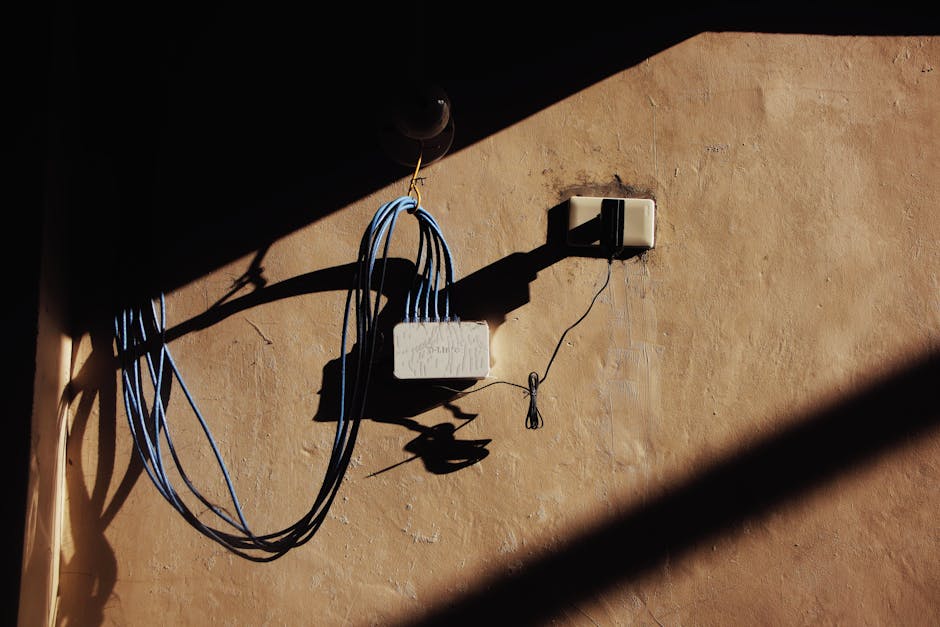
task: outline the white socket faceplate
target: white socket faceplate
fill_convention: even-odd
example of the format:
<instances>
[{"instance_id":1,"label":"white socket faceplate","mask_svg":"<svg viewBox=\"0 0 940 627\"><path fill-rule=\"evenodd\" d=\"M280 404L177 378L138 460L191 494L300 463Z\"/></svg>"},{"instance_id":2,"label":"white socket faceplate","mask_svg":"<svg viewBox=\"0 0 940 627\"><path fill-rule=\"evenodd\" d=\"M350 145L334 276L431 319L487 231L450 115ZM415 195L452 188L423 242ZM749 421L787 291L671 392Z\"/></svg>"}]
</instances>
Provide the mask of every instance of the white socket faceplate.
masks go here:
<instances>
[{"instance_id":1,"label":"white socket faceplate","mask_svg":"<svg viewBox=\"0 0 940 627\"><path fill-rule=\"evenodd\" d=\"M623 198L624 203L623 246L633 248L653 248L655 244L655 203L652 199L638 198ZM573 196L569 200L568 225L568 245L589 247L600 245L600 229L574 231L580 226L600 217L602 204L606 197Z\"/></svg>"}]
</instances>

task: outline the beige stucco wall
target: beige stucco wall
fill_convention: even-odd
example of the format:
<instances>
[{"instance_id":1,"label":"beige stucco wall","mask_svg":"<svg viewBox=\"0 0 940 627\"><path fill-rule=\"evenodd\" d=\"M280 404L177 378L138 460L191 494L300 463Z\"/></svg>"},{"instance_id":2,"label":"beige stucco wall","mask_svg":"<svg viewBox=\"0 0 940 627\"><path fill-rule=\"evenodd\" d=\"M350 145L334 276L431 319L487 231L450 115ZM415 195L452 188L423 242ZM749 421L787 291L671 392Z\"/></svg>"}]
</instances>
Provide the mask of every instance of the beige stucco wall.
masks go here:
<instances>
[{"instance_id":1,"label":"beige stucco wall","mask_svg":"<svg viewBox=\"0 0 940 627\"><path fill-rule=\"evenodd\" d=\"M455 253L459 278L545 244L548 212L572 194L637 189L658 201L657 248L644 255L613 263L611 281L586 320L569 333L538 396L545 427L525 429L527 400L517 388L500 385L396 421L364 421L352 463L328 518L312 541L270 564L247 563L196 533L161 498L134 462L108 336L76 338L58 624L405 625L454 607L464 616L517 625L519 615L563 625L692 624L931 624L940 620L940 532L937 525L940 447L934 391L940 342L940 182L940 42L935 38L703 33L622 71L424 169L423 204L439 221ZM174 340L171 347L214 431L255 531L268 531L295 522L319 487L335 424L318 413L325 366L337 358L344 291L311 278L297 294L248 308ZM602 259L566 257L536 272L508 271L491 288L494 294L528 291L528 301L499 312L479 303L490 319L492 378L523 384L529 371L543 371L561 332L582 314L607 273ZM352 262L363 230L380 204L406 193L408 176L273 242L262 259L266 287ZM476 417L456 434L463 440L486 440L487 457L454 473L434 474L418 459L370 476L411 456L404 448L417 434L415 425L462 424L469 413ZM168 294L170 327L205 312L247 270L249 254ZM193 468L210 468L210 456L177 394L170 408ZM415 223L405 220L396 232L397 255L414 256ZM400 389L384 385L378 398L394 398Z\"/></svg>"}]
</instances>

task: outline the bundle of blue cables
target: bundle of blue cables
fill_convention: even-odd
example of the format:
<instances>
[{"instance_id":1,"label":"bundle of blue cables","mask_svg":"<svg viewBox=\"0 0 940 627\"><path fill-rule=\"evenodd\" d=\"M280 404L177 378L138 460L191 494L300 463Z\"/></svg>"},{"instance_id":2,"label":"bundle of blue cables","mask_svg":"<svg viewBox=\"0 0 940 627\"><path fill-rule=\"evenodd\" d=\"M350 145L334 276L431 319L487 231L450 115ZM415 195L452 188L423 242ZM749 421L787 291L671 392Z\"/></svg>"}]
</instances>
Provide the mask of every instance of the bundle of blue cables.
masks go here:
<instances>
[{"instance_id":1,"label":"bundle of blue cables","mask_svg":"<svg viewBox=\"0 0 940 627\"><path fill-rule=\"evenodd\" d=\"M134 447L149 477L163 498L195 529L240 556L258 562L272 561L310 540L323 523L348 467L364 412L378 335L377 322L391 241L398 219L404 213L416 216L419 226L419 241L414 282L406 300L403 320L412 322L457 320L450 312L450 289L454 280L453 258L438 223L412 196L403 196L380 207L362 236L353 283L348 292L342 326L340 354L341 374L337 427L323 481L308 511L292 524L277 531L259 534L251 529L235 491L234 483L210 428L167 345L167 308L164 294L141 305L128 307L115 316L114 327L117 353L121 366L123 400ZM199 477L191 476L184 467L173 440L167 407L174 381L181 390L213 454L231 502L231 509L209 500L198 487ZM348 332L353 311L356 319L354 347L347 359ZM176 473L168 472L169 464L175 465Z\"/></svg>"}]
</instances>

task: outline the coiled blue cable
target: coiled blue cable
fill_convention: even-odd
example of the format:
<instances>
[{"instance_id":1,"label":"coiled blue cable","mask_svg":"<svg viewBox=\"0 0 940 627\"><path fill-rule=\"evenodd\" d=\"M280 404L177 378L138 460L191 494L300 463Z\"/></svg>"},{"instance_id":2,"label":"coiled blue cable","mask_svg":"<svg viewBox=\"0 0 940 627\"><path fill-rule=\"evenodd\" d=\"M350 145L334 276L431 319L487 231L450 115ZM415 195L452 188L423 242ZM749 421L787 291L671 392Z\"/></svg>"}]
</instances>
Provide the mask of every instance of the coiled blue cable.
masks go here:
<instances>
[{"instance_id":1,"label":"coiled blue cable","mask_svg":"<svg viewBox=\"0 0 940 627\"><path fill-rule=\"evenodd\" d=\"M391 240L399 216L404 212L414 215L419 222L419 243L414 283L406 299L403 319L411 321L451 320L449 293L455 277L452 254L435 219L408 195L382 205L364 232L360 245L353 284L347 293L341 337L340 358L340 398L336 431L323 482L309 510L293 524L274 532L257 534L251 529L236 493L233 481L206 420L184 380L166 342L166 303L164 295L139 306L129 307L115 316L114 327L117 354L120 361L123 399L134 448L149 478L163 498L195 529L243 558L260 562L272 561L310 540L323 523L348 467L365 409L378 333L377 326ZM174 382L179 386L212 452L225 484L234 514L207 498L186 471L175 447L166 408ZM187 491L207 509L199 514L189 506L167 472L169 461L174 465ZM356 340L351 353L354 363L350 379L347 361L350 321L354 310L356 318ZM144 390L149 386L152 392L149 405Z\"/></svg>"}]
</instances>

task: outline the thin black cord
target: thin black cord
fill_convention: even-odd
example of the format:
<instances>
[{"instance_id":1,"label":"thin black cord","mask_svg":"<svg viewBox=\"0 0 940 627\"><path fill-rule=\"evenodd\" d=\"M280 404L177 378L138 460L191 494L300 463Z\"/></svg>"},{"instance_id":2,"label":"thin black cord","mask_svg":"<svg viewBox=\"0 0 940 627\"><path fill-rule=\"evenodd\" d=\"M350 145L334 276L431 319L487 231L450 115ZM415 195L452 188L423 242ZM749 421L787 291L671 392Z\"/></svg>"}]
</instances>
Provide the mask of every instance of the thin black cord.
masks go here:
<instances>
[{"instance_id":1,"label":"thin black cord","mask_svg":"<svg viewBox=\"0 0 940 627\"><path fill-rule=\"evenodd\" d=\"M542 427L544 422L537 404L537 395L539 386L544 383L551 367L567 334L584 320L589 314L600 295L609 284L611 276L612 258L608 260L606 280L595 294L583 315L562 333L549 360L544 373L540 379L538 372L532 371L528 376L528 387L507 381L494 381L467 391L461 391L444 386L438 387L458 393L458 398L480 391L494 385L503 384L510 385L525 390L525 394L529 397L529 404L525 423L527 429L536 429Z\"/></svg>"},{"instance_id":2,"label":"thin black cord","mask_svg":"<svg viewBox=\"0 0 940 627\"><path fill-rule=\"evenodd\" d=\"M573 329L585 319L593 307L597 299L609 283L611 275L612 260L608 260L607 275L604 283L594 296L589 306L583 315L575 322L565 330L561 336L549 361L544 374L541 378L541 384L546 380L550 368L558 352L567 333Z\"/></svg>"},{"instance_id":3,"label":"thin black cord","mask_svg":"<svg viewBox=\"0 0 940 627\"><path fill-rule=\"evenodd\" d=\"M536 429L541 427L544 423L543 419L537 404L537 394L540 383L539 378L537 373L533 371L529 374L528 381L528 389L527 393L529 397L529 405L526 418L526 428L531 429Z\"/></svg>"}]
</instances>

